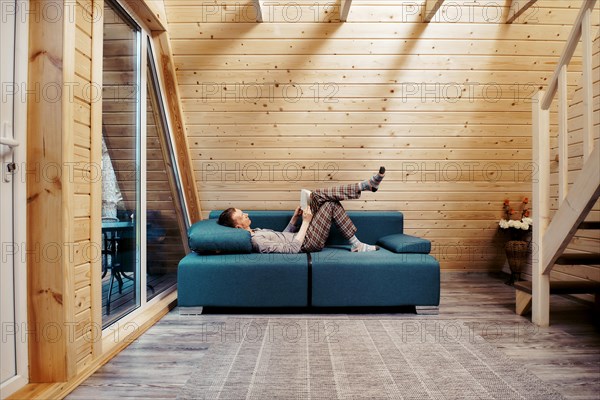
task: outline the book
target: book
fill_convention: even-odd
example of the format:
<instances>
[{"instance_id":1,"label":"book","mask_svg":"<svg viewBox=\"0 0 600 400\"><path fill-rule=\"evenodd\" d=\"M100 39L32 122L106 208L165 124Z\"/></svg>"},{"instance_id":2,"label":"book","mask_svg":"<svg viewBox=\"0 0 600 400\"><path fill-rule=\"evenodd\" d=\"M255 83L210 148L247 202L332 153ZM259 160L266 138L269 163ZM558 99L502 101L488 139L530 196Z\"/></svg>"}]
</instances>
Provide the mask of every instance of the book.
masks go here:
<instances>
[{"instance_id":1,"label":"book","mask_svg":"<svg viewBox=\"0 0 600 400\"><path fill-rule=\"evenodd\" d=\"M310 197L312 192L306 189L302 189L300 195L300 206L303 210L310 205Z\"/></svg>"}]
</instances>

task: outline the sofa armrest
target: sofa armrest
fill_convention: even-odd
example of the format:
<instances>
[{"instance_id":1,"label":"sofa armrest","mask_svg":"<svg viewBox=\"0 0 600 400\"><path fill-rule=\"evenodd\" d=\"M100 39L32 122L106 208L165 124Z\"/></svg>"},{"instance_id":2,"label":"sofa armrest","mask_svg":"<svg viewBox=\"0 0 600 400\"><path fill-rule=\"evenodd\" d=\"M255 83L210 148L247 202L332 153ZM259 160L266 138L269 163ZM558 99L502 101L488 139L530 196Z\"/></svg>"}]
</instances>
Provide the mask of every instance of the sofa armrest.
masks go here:
<instances>
[{"instance_id":1,"label":"sofa armrest","mask_svg":"<svg viewBox=\"0 0 600 400\"><path fill-rule=\"evenodd\" d=\"M397 253L429 254L431 250L431 243L429 240L409 235L399 233L385 236L379 239L376 244L381 247L392 252Z\"/></svg>"}]
</instances>

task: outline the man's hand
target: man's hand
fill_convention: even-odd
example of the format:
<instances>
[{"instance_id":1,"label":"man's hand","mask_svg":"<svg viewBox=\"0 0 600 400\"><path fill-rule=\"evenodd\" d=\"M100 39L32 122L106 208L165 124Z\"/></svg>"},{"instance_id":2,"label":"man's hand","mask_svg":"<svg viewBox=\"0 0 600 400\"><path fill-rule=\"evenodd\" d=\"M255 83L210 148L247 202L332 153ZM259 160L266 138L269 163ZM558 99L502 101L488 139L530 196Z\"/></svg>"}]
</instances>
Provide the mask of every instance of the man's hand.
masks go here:
<instances>
[{"instance_id":1,"label":"man's hand","mask_svg":"<svg viewBox=\"0 0 600 400\"><path fill-rule=\"evenodd\" d=\"M303 215L303 213L302 209L298 206L295 210L290 222L292 225L296 225L297 222L299 217Z\"/></svg>"},{"instance_id":2,"label":"man's hand","mask_svg":"<svg viewBox=\"0 0 600 400\"><path fill-rule=\"evenodd\" d=\"M306 209L302 210L302 213L303 221L311 222L313 215L310 206L307 206Z\"/></svg>"},{"instance_id":3,"label":"man's hand","mask_svg":"<svg viewBox=\"0 0 600 400\"><path fill-rule=\"evenodd\" d=\"M312 219L313 215L309 205L305 209L301 210L301 214L303 219L302 222L301 226L298 232L295 237L295 240L300 241L298 242L303 243L308 228Z\"/></svg>"}]
</instances>

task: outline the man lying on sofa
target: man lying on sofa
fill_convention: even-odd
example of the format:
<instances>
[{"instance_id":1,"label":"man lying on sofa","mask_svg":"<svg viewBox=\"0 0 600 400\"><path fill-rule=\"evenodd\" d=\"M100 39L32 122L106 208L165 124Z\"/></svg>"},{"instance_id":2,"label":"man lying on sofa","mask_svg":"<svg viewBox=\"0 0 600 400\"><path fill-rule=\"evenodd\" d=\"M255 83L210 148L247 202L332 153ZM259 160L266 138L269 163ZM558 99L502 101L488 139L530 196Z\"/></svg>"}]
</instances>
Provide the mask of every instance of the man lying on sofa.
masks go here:
<instances>
[{"instance_id":1,"label":"man lying on sofa","mask_svg":"<svg viewBox=\"0 0 600 400\"><path fill-rule=\"evenodd\" d=\"M217 223L221 225L236 228L244 229L250 232L253 251L263 253L287 253L316 252L323 249L328 237L332 222L334 222L344 236L352 245L351 251L358 252L377 251L378 247L360 242L355 235L357 229L339 201L360 198L362 190L369 190L376 192L385 174L385 168L381 166L379 172L367 180L353 184L322 189L318 189L312 192L302 190L309 198L307 207L303 209L297 207L291 220L282 233L268 229L250 229L251 221L247 214L236 208L229 208L221 213ZM296 224L300 216L302 216L302 223L299 229Z\"/></svg>"}]
</instances>

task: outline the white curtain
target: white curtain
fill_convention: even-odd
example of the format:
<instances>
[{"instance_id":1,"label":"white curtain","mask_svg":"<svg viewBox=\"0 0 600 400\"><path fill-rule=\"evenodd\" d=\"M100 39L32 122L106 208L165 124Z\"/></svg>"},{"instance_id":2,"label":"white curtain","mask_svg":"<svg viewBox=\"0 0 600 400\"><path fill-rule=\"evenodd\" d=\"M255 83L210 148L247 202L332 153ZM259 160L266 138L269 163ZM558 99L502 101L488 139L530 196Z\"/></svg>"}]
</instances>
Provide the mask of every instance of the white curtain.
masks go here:
<instances>
[{"instance_id":1,"label":"white curtain","mask_svg":"<svg viewBox=\"0 0 600 400\"><path fill-rule=\"evenodd\" d=\"M112 163L104 138L102 138L102 218L105 220L117 220L117 209L118 203L122 201L123 199Z\"/></svg>"}]
</instances>

